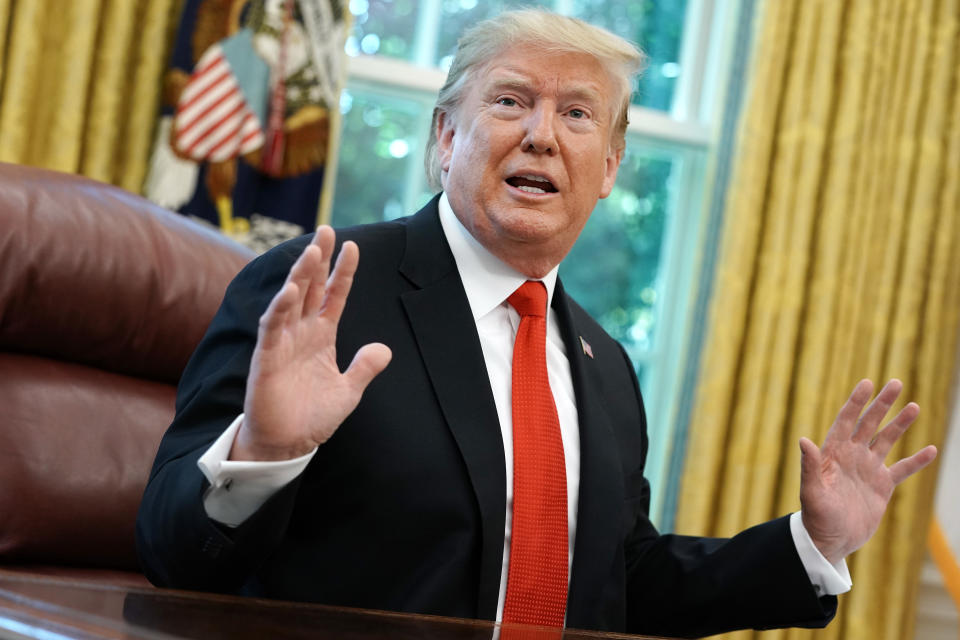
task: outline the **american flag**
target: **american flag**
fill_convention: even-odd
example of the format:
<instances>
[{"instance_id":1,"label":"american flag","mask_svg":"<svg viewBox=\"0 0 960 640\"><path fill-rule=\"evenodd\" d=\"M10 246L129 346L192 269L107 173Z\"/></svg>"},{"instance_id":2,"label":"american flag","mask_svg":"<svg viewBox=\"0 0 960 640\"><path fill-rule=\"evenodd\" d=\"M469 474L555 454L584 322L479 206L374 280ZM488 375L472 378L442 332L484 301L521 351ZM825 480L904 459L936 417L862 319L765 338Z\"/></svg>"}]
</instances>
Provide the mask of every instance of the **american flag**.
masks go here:
<instances>
[{"instance_id":1,"label":"american flag","mask_svg":"<svg viewBox=\"0 0 960 640\"><path fill-rule=\"evenodd\" d=\"M257 149L263 145L264 135L258 119L245 100L221 47L216 44L207 50L198 62L196 67L182 93L176 109L174 120L174 144L179 152L197 161L222 161Z\"/></svg>"}]
</instances>

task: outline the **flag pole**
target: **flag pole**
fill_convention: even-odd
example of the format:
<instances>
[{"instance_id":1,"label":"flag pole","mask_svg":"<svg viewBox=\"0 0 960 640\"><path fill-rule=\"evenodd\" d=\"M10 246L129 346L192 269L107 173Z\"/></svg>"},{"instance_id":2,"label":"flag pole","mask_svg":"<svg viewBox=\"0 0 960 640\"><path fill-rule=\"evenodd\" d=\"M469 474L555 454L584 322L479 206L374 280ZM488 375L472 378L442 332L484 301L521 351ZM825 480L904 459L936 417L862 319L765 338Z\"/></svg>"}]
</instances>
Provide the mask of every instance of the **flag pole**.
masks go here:
<instances>
[{"instance_id":1,"label":"flag pole","mask_svg":"<svg viewBox=\"0 0 960 640\"><path fill-rule=\"evenodd\" d=\"M347 74L347 56L343 49L343 44L352 27L353 16L345 2L343 7L344 14L343 31L341 41L337 100L336 104L328 105L329 113L329 131L326 161L323 173L321 195L318 207L317 224L330 224L332 215L332 206L334 195L340 148L342 115L340 110L339 97L346 84Z\"/></svg>"}]
</instances>

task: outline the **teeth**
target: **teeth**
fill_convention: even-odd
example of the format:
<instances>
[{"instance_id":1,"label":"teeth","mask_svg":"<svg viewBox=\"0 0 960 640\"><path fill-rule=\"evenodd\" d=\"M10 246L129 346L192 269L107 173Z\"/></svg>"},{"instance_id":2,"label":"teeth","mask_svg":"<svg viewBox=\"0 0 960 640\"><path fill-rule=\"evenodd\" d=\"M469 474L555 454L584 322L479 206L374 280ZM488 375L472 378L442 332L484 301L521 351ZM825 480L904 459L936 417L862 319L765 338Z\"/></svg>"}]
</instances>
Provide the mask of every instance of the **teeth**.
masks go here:
<instances>
[{"instance_id":1,"label":"teeth","mask_svg":"<svg viewBox=\"0 0 960 640\"><path fill-rule=\"evenodd\" d=\"M550 181L545 178L533 175L522 175L524 176L519 176L521 177L529 180L541 182L548 182Z\"/></svg>"},{"instance_id":2,"label":"teeth","mask_svg":"<svg viewBox=\"0 0 960 640\"><path fill-rule=\"evenodd\" d=\"M542 194L547 193L547 191L536 187L529 186L523 186L516 187L519 189L529 193Z\"/></svg>"}]
</instances>

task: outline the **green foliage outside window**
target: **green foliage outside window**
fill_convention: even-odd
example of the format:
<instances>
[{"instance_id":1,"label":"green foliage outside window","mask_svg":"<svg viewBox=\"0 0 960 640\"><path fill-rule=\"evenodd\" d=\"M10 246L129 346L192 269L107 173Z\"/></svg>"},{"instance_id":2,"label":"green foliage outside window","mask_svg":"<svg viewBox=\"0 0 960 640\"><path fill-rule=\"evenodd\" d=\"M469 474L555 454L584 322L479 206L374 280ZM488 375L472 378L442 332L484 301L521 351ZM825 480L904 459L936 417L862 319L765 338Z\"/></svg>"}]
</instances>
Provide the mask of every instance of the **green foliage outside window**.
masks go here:
<instances>
[{"instance_id":1,"label":"green foliage outside window","mask_svg":"<svg viewBox=\"0 0 960 640\"><path fill-rule=\"evenodd\" d=\"M470 25L509 9L534 6L543 6L596 24L640 45L649 58L648 66L635 88L633 104L666 111L670 110L677 81L682 72L679 62L687 0L636 0L628 2L612 2L608 0L561 0L534 2L522 0L420 0L352 0L349 5L354 15L354 29L347 43L347 50L350 55L373 54L403 59L422 66L436 66L446 69L455 50L457 39Z\"/></svg>"},{"instance_id":2,"label":"green foliage outside window","mask_svg":"<svg viewBox=\"0 0 960 640\"><path fill-rule=\"evenodd\" d=\"M561 274L566 288L601 324L610 335L622 343L634 359L652 349L657 298L657 281L661 263L661 250L668 217L670 179L674 163L670 158L651 154L642 148L633 150L628 146L616 185L608 198L600 201L576 244L561 267Z\"/></svg>"}]
</instances>

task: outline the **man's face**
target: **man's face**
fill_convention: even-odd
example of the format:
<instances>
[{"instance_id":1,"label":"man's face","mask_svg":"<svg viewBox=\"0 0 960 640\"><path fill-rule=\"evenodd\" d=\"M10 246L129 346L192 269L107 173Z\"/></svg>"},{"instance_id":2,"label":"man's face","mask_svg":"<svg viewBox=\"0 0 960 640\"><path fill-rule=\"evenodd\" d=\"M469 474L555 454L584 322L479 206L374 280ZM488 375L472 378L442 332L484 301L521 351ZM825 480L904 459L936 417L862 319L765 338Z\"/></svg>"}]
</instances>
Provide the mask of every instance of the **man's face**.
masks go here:
<instances>
[{"instance_id":1,"label":"man's face","mask_svg":"<svg viewBox=\"0 0 960 640\"><path fill-rule=\"evenodd\" d=\"M605 69L593 56L577 53L544 53L532 47L521 47L497 57L472 79L455 114L443 114L437 132L444 189L457 216L474 237L490 251L528 276L541 277L563 258L575 242L598 199L610 195L622 154L613 150L610 137L617 90Z\"/></svg>"}]
</instances>

